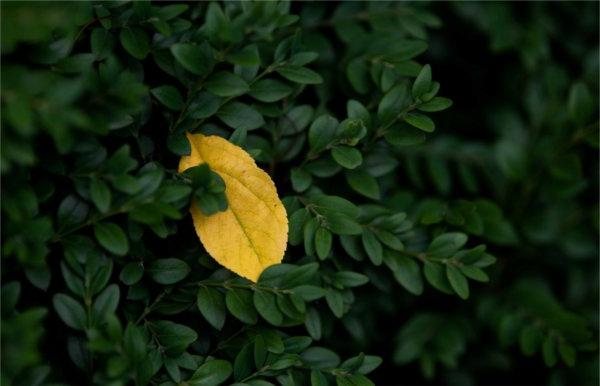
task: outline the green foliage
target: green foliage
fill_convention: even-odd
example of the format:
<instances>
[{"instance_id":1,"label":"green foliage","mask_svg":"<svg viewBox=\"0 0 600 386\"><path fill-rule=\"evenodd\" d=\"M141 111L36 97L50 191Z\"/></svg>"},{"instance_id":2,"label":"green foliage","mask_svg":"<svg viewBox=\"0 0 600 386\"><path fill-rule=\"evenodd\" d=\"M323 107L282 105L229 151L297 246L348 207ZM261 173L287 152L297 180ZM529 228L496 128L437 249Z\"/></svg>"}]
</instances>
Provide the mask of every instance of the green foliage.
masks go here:
<instances>
[{"instance_id":1,"label":"green foliage","mask_svg":"<svg viewBox=\"0 0 600 386\"><path fill-rule=\"evenodd\" d=\"M389 3L194 2L187 4L138 2L48 3L2 2L2 261L2 383L35 385L44 383L198 385L362 385L425 382L468 384L498 382L495 374L522 374L523 363L541 367L550 384L594 384L597 362L597 237L598 58L585 29L597 31L597 4L528 5L525 16L515 17L520 8L508 3L407 4ZM207 216L228 209L223 179L205 164L177 173L179 157L192 151L185 132L219 135L244 148L272 177L289 216L289 241L283 264L269 267L254 284L218 266L201 247L188 212L194 204ZM447 47L462 46L460 29L465 27L491 46L460 49L480 67L491 65L498 75L494 84L478 83L473 95L463 89L480 76Z\"/></svg>"}]
</instances>

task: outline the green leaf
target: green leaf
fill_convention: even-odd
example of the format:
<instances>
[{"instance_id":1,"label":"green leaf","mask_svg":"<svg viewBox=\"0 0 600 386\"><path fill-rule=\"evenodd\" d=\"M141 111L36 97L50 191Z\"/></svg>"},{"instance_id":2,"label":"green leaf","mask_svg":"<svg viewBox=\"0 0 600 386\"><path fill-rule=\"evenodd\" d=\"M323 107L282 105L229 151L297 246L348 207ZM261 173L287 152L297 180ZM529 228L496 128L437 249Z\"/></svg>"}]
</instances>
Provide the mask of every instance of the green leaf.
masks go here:
<instances>
[{"instance_id":1,"label":"green leaf","mask_svg":"<svg viewBox=\"0 0 600 386\"><path fill-rule=\"evenodd\" d=\"M428 64L423 67L413 83L412 91L412 95L415 99L418 98L428 91L429 91L431 87L432 77L431 66Z\"/></svg>"},{"instance_id":2,"label":"green leaf","mask_svg":"<svg viewBox=\"0 0 600 386\"><path fill-rule=\"evenodd\" d=\"M348 271L338 271L333 275L334 281L339 283L344 287L348 288L360 286L365 284L369 282L369 278L365 275L359 273Z\"/></svg>"},{"instance_id":3,"label":"green leaf","mask_svg":"<svg viewBox=\"0 0 600 386\"><path fill-rule=\"evenodd\" d=\"M380 229L374 229L373 231L379 240L385 245L393 250L400 251L404 250L404 246L402 242L393 233Z\"/></svg>"},{"instance_id":4,"label":"green leaf","mask_svg":"<svg viewBox=\"0 0 600 386\"><path fill-rule=\"evenodd\" d=\"M381 100L378 106L377 115L380 121L387 124L395 120L399 115L401 111L407 108L410 102L410 97L409 92L405 83L401 83L392 88Z\"/></svg>"},{"instance_id":5,"label":"green leaf","mask_svg":"<svg viewBox=\"0 0 600 386\"><path fill-rule=\"evenodd\" d=\"M147 341L142 331L139 327L134 324L130 322L127 327L124 334L123 343L123 347L125 352L132 362L137 363L146 357Z\"/></svg>"},{"instance_id":6,"label":"green leaf","mask_svg":"<svg viewBox=\"0 0 600 386\"><path fill-rule=\"evenodd\" d=\"M2 315L12 315L15 311L15 307L18 301L20 294L21 290L21 286L20 282L16 281L12 281L1 286L1 303Z\"/></svg>"},{"instance_id":7,"label":"green leaf","mask_svg":"<svg viewBox=\"0 0 600 386\"><path fill-rule=\"evenodd\" d=\"M227 291L225 300L227 308L232 315L241 321L246 324L256 324L258 319L257 313L254 307L253 296L251 292L247 290L237 289L234 288Z\"/></svg>"},{"instance_id":8,"label":"green leaf","mask_svg":"<svg viewBox=\"0 0 600 386\"><path fill-rule=\"evenodd\" d=\"M178 16L188 10L188 4L170 4L172 5L161 6L158 10L158 15L161 20L166 21L170 20Z\"/></svg>"},{"instance_id":9,"label":"green leaf","mask_svg":"<svg viewBox=\"0 0 600 386\"><path fill-rule=\"evenodd\" d=\"M542 350L543 358L545 363L547 367L552 367L556 364L557 360L556 347L556 342L553 336L549 335L545 338L542 346Z\"/></svg>"},{"instance_id":10,"label":"green leaf","mask_svg":"<svg viewBox=\"0 0 600 386\"><path fill-rule=\"evenodd\" d=\"M178 90L174 86L164 85L163 86L157 87L150 90L153 96L160 102L165 106L172 110L176 111L181 110L184 106L184 102L182 97Z\"/></svg>"},{"instance_id":11,"label":"green leaf","mask_svg":"<svg viewBox=\"0 0 600 386\"><path fill-rule=\"evenodd\" d=\"M296 83L303 84L319 84L323 82L323 78L317 73L307 68L303 67L290 65L279 67L276 70L280 75L289 80Z\"/></svg>"},{"instance_id":12,"label":"green leaf","mask_svg":"<svg viewBox=\"0 0 600 386\"><path fill-rule=\"evenodd\" d=\"M135 58L140 60L145 58L150 51L150 41L147 35L142 28L134 27L126 27L122 29L119 36L120 41L125 50Z\"/></svg>"},{"instance_id":13,"label":"green leaf","mask_svg":"<svg viewBox=\"0 0 600 386\"><path fill-rule=\"evenodd\" d=\"M122 282L127 285L132 285L136 283L141 279L143 275L144 269L141 263L136 262L132 262L127 264L120 273L119 277Z\"/></svg>"},{"instance_id":14,"label":"green leaf","mask_svg":"<svg viewBox=\"0 0 600 386\"><path fill-rule=\"evenodd\" d=\"M311 307L307 311L305 315L305 319L304 323L307 330L311 337L316 340L320 340L322 333L322 326L320 317L319 313L316 309Z\"/></svg>"},{"instance_id":15,"label":"green leaf","mask_svg":"<svg viewBox=\"0 0 600 386\"><path fill-rule=\"evenodd\" d=\"M252 84L249 94L254 98L260 101L268 103L275 102L282 99L286 97L292 93L293 89L284 83L280 81L272 79L264 79L256 82Z\"/></svg>"},{"instance_id":16,"label":"green leaf","mask_svg":"<svg viewBox=\"0 0 600 386\"><path fill-rule=\"evenodd\" d=\"M312 218L306 222L303 229L304 246L304 250L307 256L313 256L315 251L314 248L314 240L318 225L316 218Z\"/></svg>"},{"instance_id":17,"label":"green leaf","mask_svg":"<svg viewBox=\"0 0 600 386\"><path fill-rule=\"evenodd\" d=\"M116 224L108 222L94 223L94 234L100 245L113 254L120 256L126 255L129 249L129 243L127 237L122 229Z\"/></svg>"},{"instance_id":18,"label":"green leaf","mask_svg":"<svg viewBox=\"0 0 600 386\"><path fill-rule=\"evenodd\" d=\"M197 75L203 76L208 74L212 69L214 63L213 50L206 42L201 45L196 45L188 43L178 43L171 46L170 50L177 61L187 70Z\"/></svg>"},{"instance_id":19,"label":"green leaf","mask_svg":"<svg viewBox=\"0 0 600 386\"><path fill-rule=\"evenodd\" d=\"M528 356L532 356L539 348L542 343L543 339L543 334L537 326L533 325L529 325L521 329L519 337L519 343L522 351L524 355Z\"/></svg>"},{"instance_id":20,"label":"green leaf","mask_svg":"<svg viewBox=\"0 0 600 386\"><path fill-rule=\"evenodd\" d=\"M96 60L101 60L107 58L110 54L113 49L114 43L114 39L112 35L109 30L102 28L95 28L90 35L90 44L92 53L95 55Z\"/></svg>"},{"instance_id":21,"label":"green leaf","mask_svg":"<svg viewBox=\"0 0 600 386\"><path fill-rule=\"evenodd\" d=\"M154 281L160 284L168 285L173 284L182 280L189 274L191 270L188 264L182 260L174 258L166 258L164 259L158 259L153 261L148 267L147 271Z\"/></svg>"},{"instance_id":22,"label":"green leaf","mask_svg":"<svg viewBox=\"0 0 600 386\"><path fill-rule=\"evenodd\" d=\"M73 226L82 223L88 215L89 210L89 206L77 196L71 194L64 198L59 205L57 213L57 222L60 227Z\"/></svg>"},{"instance_id":23,"label":"green leaf","mask_svg":"<svg viewBox=\"0 0 600 386\"><path fill-rule=\"evenodd\" d=\"M152 327L157 339L163 347L166 355L174 358L179 356L186 350L189 345L197 340L198 336L194 330L184 325L175 323L170 321L163 320L161 321L152 322Z\"/></svg>"},{"instance_id":24,"label":"green leaf","mask_svg":"<svg viewBox=\"0 0 600 386\"><path fill-rule=\"evenodd\" d=\"M166 357L168 358L163 358L163 362L166 370L169 375L173 381L179 383L181 379L181 373L178 365L175 359Z\"/></svg>"},{"instance_id":25,"label":"green leaf","mask_svg":"<svg viewBox=\"0 0 600 386\"><path fill-rule=\"evenodd\" d=\"M200 92L193 98L187 110L189 111L191 118L196 119L200 119L207 118L211 116L217 112L221 106L223 98L217 96L211 93L207 92Z\"/></svg>"},{"instance_id":26,"label":"green leaf","mask_svg":"<svg viewBox=\"0 0 600 386\"><path fill-rule=\"evenodd\" d=\"M319 269L319 264L315 262L293 267L288 271L284 274L282 281L284 288L288 288L295 287L299 285L304 284L312 280Z\"/></svg>"},{"instance_id":27,"label":"green leaf","mask_svg":"<svg viewBox=\"0 0 600 386\"><path fill-rule=\"evenodd\" d=\"M173 153L180 156L187 155L191 155L191 146L188 139L184 133L171 133L167 138L167 148Z\"/></svg>"},{"instance_id":28,"label":"green leaf","mask_svg":"<svg viewBox=\"0 0 600 386\"><path fill-rule=\"evenodd\" d=\"M297 192L302 192L309 188L312 183L313 179L312 180L312 175L305 170L301 168L292 168L290 174L293 189Z\"/></svg>"},{"instance_id":29,"label":"green leaf","mask_svg":"<svg viewBox=\"0 0 600 386\"><path fill-rule=\"evenodd\" d=\"M312 154L318 153L326 148L333 141L338 123L336 119L328 115L321 115L311 124L308 135L308 139Z\"/></svg>"},{"instance_id":30,"label":"green leaf","mask_svg":"<svg viewBox=\"0 0 600 386\"><path fill-rule=\"evenodd\" d=\"M368 92L370 85L368 74L368 70L366 62L363 58L361 57L350 60L346 68L346 75L350 83L356 92L361 94L365 94Z\"/></svg>"},{"instance_id":31,"label":"green leaf","mask_svg":"<svg viewBox=\"0 0 600 386\"><path fill-rule=\"evenodd\" d=\"M217 289L205 286L201 286L197 295L197 306L203 316L212 326L218 330L221 330L224 324L226 315L226 307L224 297Z\"/></svg>"},{"instance_id":32,"label":"green leaf","mask_svg":"<svg viewBox=\"0 0 600 386\"><path fill-rule=\"evenodd\" d=\"M333 313L337 318L341 318L344 313L344 303L342 295L339 291L330 288L327 292L325 296L327 304Z\"/></svg>"},{"instance_id":33,"label":"green leaf","mask_svg":"<svg viewBox=\"0 0 600 386\"><path fill-rule=\"evenodd\" d=\"M374 234L370 231L368 229L364 229L362 233L362 243L365 250L369 258L373 264L378 266L382 263L383 259L383 249L381 244Z\"/></svg>"},{"instance_id":34,"label":"green leaf","mask_svg":"<svg viewBox=\"0 0 600 386\"><path fill-rule=\"evenodd\" d=\"M87 319L85 311L81 304L69 296L62 294L56 294L53 298L53 302L54 308L62 321L70 327L77 330L82 330L86 329Z\"/></svg>"},{"instance_id":35,"label":"green leaf","mask_svg":"<svg viewBox=\"0 0 600 386\"><path fill-rule=\"evenodd\" d=\"M261 114L257 112L254 108L242 103L233 101L220 108L217 114L218 118L230 127L237 129L253 130L263 126L265 122Z\"/></svg>"},{"instance_id":36,"label":"green leaf","mask_svg":"<svg viewBox=\"0 0 600 386\"><path fill-rule=\"evenodd\" d=\"M240 77L232 73L222 71L212 75L204 84L204 87L209 91L218 96L223 97L232 97L241 95L249 91L249 85Z\"/></svg>"},{"instance_id":37,"label":"green leaf","mask_svg":"<svg viewBox=\"0 0 600 386\"><path fill-rule=\"evenodd\" d=\"M233 369L234 379L239 381L243 379L253 373L254 367L254 344L248 343L240 350L236 356ZM257 337L256 341L260 341L260 337Z\"/></svg>"},{"instance_id":38,"label":"green leaf","mask_svg":"<svg viewBox=\"0 0 600 386\"><path fill-rule=\"evenodd\" d=\"M312 370L311 373L310 378L311 382L311 386L329 386L329 384L326 378L321 371L317 370Z\"/></svg>"},{"instance_id":39,"label":"green leaf","mask_svg":"<svg viewBox=\"0 0 600 386\"><path fill-rule=\"evenodd\" d=\"M328 214L327 213L325 226L331 231L336 234L341 235L356 235L362 233L362 229L361 225L352 218L346 215L339 213L332 213Z\"/></svg>"},{"instance_id":40,"label":"green leaf","mask_svg":"<svg viewBox=\"0 0 600 386\"><path fill-rule=\"evenodd\" d=\"M326 290L320 287L312 285L301 285L294 288L294 293L299 296L304 300L308 302L316 300L325 296Z\"/></svg>"},{"instance_id":41,"label":"green leaf","mask_svg":"<svg viewBox=\"0 0 600 386\"><path fill-rule=\"evenodd\" d=\"M236 52L232 53L227 56L227 60L231 63L242 66L251 67L260 65L260 58L258 48L255 44L251 44Z\"/></svg>"},{"instance_id":42,"label":"green leaf","mask_svg":"<svg viewBox=\"0 0 600 386\"><path fill-rule=\"evenodd\" d=\"M220 205L217 196L204 191L204 189L198 189L194 195L195 201L201 211L204 215L209 216L214 214L220 211Z\"/></svg>"},{"instance_id":43,"label":"green leaf","mask_svg":"<svg viewBox=\"0 0 600 386\"><path fill-rule=\"evenodd\" d=\"M385 137L386 141L392 145L397 146L412 146L420 144L424 142L426 138L426 134L421 130L414 127L403 122L399 122L401 123L394 125L385 133Z\"/></svg>"},{"instance_id":44,"label":"green leaf","mask_svg":"<svg viewBox=\"0 0 600 386\"><path fill-rule=\"evenodd\" d=\"M211 360L206 362L196 370L188 382L189 384L197 386L216 386L221 384L229 378L233 371L231 364L229 362L222 360Z\"/></svg>"},{"instance_id":45,"label":"green leaf","mask_svg":"<svg viewBox=\"0 0 600 386\"><path fill-rule=\"evenodd\" d=\"M390 253L386 253L385 258L386 265L388 265L393 272L395 280L400 284L409 292L415 295L421 295L423 291L423 282L421 274L421 270L419 264L410 258L399 254Z\"/></svg>"},{"instance_id":46,"label":"green leaf","mask_svg":"<svg viewBox=\"0 0 600 386\"><path fill-rule=\"evenodd\" d=\"M288 241L290 244L295 246L300 244L303 239L303 233L304 225L310 217L309 211L304 208L300 208L293 213L289 218L289 222Z\"/></svg>"},{"instance_id":47,"label":"green leaf","mask_svg":"<svg viewBox=\"0 0 600 386\"><path fill-rule=\"evenodd\" d=\"M571 120L579 125L583 125L588 123L594 111L594 99L587 86L581 82L576 82L570 89L568 101L568 113Z\"/></svg>"},{"instance_id":48,"label":"green leaf","mask_svg":"<svg viewBox=\"0 0 600 386\"><path fill-rule=\"evenodd\" d=\"M315 247L317 255L320 259L324 259L328 256L331 249L332 241L332 234L326 228L319 227L316 232L315 237Z\"/></svg>"},{"instance_id":49,"label":"green leaf","mask_svg":"<svg viewBox=\"0 0 600 386\"><path fill-rule=\"evenodd\" d=\"M349 118L358 119L362 120L362 122L365 126L370 127L371 123L371 119L370 114L366 108L361 102L354 100L349 100L347 103L347 114Z\"/></svg>"},{"instance_id":50,"label":"green leaf","mask_svg":"<svg viewBox=\"0 0 600 386\"><path fill-rule=\"evenodd\" d=\"M448 280L444 267L436 263L426 262L424 266L424 273L425 277L430 284L435 288L444 293L449 294L453 294L454 292Z\"/></svg>"},{"instance_id":51,"label":"green leaf","mask_svg":"<svg viewBox=\"0 0 600 386\"><path fill-rule=\"evenodd\" d=\"M457 232L453 232L449 233L446 233L436 237L429 246L427 250L427 254L432 257L437 258L449 258L462 247L467 243L468 237L466 234Z\"/></svg>"},{"instance_id":52,"label":"green leaf","mask_svg":"<svg viewBox=\"0 0 600 386\"><path fill-rule=\"evenodd\" d=\"M347 171L345 174L346 180L352 189L366 197L376 200L380 200L380 192L379 185L374 177L367 172L363 170L354 170L352 171Z\"/></svg>"},{"instance_id":53,"label":"green leaf","mask_svg":"<svg viewBox=\"0 0 600 386\"><path fill-rule=\"evenodd\" d=\"M394 63L399 62L403 62L414 58L427 50L428 46L426 42L422 40L402 40L397 46L392 54L386 56L387 60L388 60Z\"/></svg>"},{"instance_id":54,"label":"green leaf","mask_svg":"<svg viewBox=\"0 0 600 386\"><path fill-rule=\"evenodd\" d=\"M442 97L436 97L431 100L418 106L418 109L425 112L435 112L442 111L452 106L453 102L450 99Z\"/></svg>"},{"instance_id":55,"label":"green leaf","mask_svg":"<svg viewBox=\"0 0 600 386\"><path fill-rule=\"evenodd\" d=\"M452 265L448 264L446 266L446 272L449 282L456 293L463 299L467 299L469 296L469 287L468 282L464 275L462 274L460 270Z\"/></svg>"},{"instance_id":56,"label":"green leaf","mask_svg":"<svg viewBox=\"0 0 600 386\"><path fill-rule=\"evenodd\" d=\"M508 177L517 180L521 180L526 177L528 170L528 157L527 150L524 143L519 142L509 139L505 139L496 143L494 148L496 161L503 173Z\"/></svg>"},{"instance_id":57,"label":"green leaf","mask_svg":"<svg viewBox=\"0 0 600 386\"><path fill-rule=\"evenodd\" d=\"M404 116L404 121L413 126L425 132L430 133L435 130L435 125L433 121L428 117L424 115L416 113L409 113Z\"/></svg>"},{"instance_id":58,"label":"green leaf","mask_svg":"<svg viewBox=\"0 0 600 386\"><path fill-rule=\"evenodd\" d=\"M208 6L205 17L205 23L203 29L211 41L229 41L231 38L231 23L228 17L217 2L211 2Z\"/></svg>"},{"instance_id":59,"label":"green leaf","mask_svg":"<svg viewBox=\"0 0 600 386\"><path fill-rule=\"evenodd\" d=\"M105 288L103 292L100 293L94 302L93 306L95 317L104 320L108 314L113 314L117 309L119 302L120 292L119 288L117 284L111 284Z\"/></svg>"},{"instance_id":60,"label":"green leaf","mask_svg":"<svg viewBox=\"0 0 600 386\"><path fill-rule=\"evenodd\" d=\"M332 369L337 367L341 363L339 356L334 352L330 350L323 347L310 347L301 354L301 358L305 364L314 369Z\"/></svg>"},{"instance_id":61,"label":"green leaf","mask_svg":"<svg viewBox=\"0 0 600 386\"><path fill-rule=\"evenodd\" d=\"M353 374L351 375L336 376L336 386L374 386L376 385L368 379L368 378L361 374Z\"/></svg>"},{"instance_id":62,"label":"green leaf","mask_svg":"<svg viewBox=\"0 0 600 386\"><path fill-rule=\"evenodd\" d=\"M331 150L332 156L337 163L343 167L349 169L354 169L362 164L363 160L361 152L355 148L347 146L336 146Z\"/></svg>"},{"instance_id":63,"label":"green leaf","mask_svg":"<svg viewBox=\"0 0 600 386\"><path fill-rule=\"evenodd\" d=\"M254 306L258 312L265 320L274 325L280 325L283 321L283 315L279 309L277 308L275 296L273 293L265 291L259 290L255 290L253 298Z\"/></svg>"},{"instance_id":64,"label":"green leaf","mask_svg":"<svg viewBox=\"0 0 600 386\"><path fill-rule=\"evenodd\" d=\"M90 186L90 197L95 205L101 213L106 213L110 207L111 203L111 193L110 189L107 184L103 181L99 179L94 177L91 181Z\"/></svg>"},{"instance_id":65,"label":"green leaf","mask_svg":"<svg viewBox=\"0 0 600 386\"><path fill-rule=\"evenodd\" d=\"M487 274L480 268L473 266L464 266L464 265L460 267L460 271L467 277L473 280L479 281L482 282L488 282L489 278Z\"/></svg>"},{"instance_id":66,"label":"green leaf","mask_svg":"<svg viewBox=\"0 0 600 386\"><path fill-rule=\"evenodd\" d=\"M560 355L563 361L567 366L572 367L575 365L576 359L576 352L574 347L565 341L564 340L560 342L559 341L558 350Z\"/></svg>"}]
</instances>

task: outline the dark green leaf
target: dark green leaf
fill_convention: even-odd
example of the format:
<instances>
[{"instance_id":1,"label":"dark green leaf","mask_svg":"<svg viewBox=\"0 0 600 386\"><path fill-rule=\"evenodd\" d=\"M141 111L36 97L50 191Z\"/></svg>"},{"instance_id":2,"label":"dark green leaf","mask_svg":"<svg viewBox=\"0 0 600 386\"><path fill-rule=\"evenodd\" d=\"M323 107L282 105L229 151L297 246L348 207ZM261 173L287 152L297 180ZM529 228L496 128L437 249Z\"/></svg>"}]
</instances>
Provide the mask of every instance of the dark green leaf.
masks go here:
<instances>
[{"instance_id":1,"label":"dark green leaf","mask_svg":"<svg viewBox=\"0 0 600 386\"><path fill-rule=\"evenodd\" d=\"M114 44L114 39L111 33L107 29L101 28L95 28L92 32L90 36L90 44L92 53L95 55L96 60L101 60L106 58L111 52L113 48Z\"/></svg>"},{"instance_id":2,"label":"dark green leaf","mask_svg":"<svg viewBox=\"0 0 600 386\"><path fill-rule=\"evenodd\" d=\"M224 297L217 289L205 286L201 286L197 295L197 306L204 317L212 326L218 330L221 330L224 324L226 315L226 307Z\"/></svg>"},{"instance_id":3,"label":"dark green leaf","mask_svg":"<svg viewBox=\"0 0 600 386\"><path fill-rule=\"evenodd\" d=\"M120 273L119 277L122 282L127 285L132 285L138 282L142 278L144 270L142 264L137 262L133 262L127 264Z\"/></svg>"},{"instance_id":4,"label":"dark green leaf","mask_svg":"<svg viewBox=\"0 0 600 386\"><path fill-rule=\"evenodd\" d=\"M211 71L214 61L212 48L206 43L200 45L196 45L188 43L179 43L172 45L170 49L176 60L187 70L197 75L206 75Z\"/></svg>"},{"instance_id":5,"label":"dark green leaf","mask_svg":"<svg viewBox=\"0 0 600 386\"><path fill-rule=\"evenodd\" d=\"M197 333L192 329L184 325L175 323L170 321L163 320L163 321L152 322L152 328L158 340L164 348L166 355L174 358L180 356L190 344L197 340Z\"/></svg>"},{"instance_id":6,"label":"dark green leaf","mask_svg":"<svg viewBox=\"0 0 600 386\"><path fill-rule=\"evenodd\" d=\"M464 275L462 274L460 270L453 266L447 263L446 268L446 272L449 282L454 290L461 298L466 299L469 297L469 287L468 282Z\"/></svg>"},{"instance_id":7,"label":"dark green leaf","mask_svg":"<svg viewBox=\"0 0 600 386\"><path fill-rule=\"evenodd\" d=\"M104 213L107 212L110 207L111 203L111 193L110 189L107 184L103 181L97 178L92 178L90 185L90 196L93 202L100 212Z\"/></svg>"},{"instance_id":8,"label":"dark green leaf","mask_svg":"<svg viewBox=\"0 0 600 386\"><path fill-rule=\"evenodd\" d=\"M227 97L239 96L249 91L249 86L242 78L232 73L222 71L213 75L205 82L204 87L209 91L218 96Z\"/></svg>"},{"instance_id":9,"label":"dark green leaf","mask_svg":"<svg viewBox=\"0 0 600 386\"><path fill-rule=\"evenodd\" d=\"M197 386L216 386L221 384L230 377L233 371L231 364L229 362L222 360L211 360L206 362L196 370L188 382L189 384Z\"/></svg>"},{"instance_id":10,"label":"dark green leaf","mask_svg":"<svg viewBox=\"0 0 600 386\"><path fill-rule=\"evenodd\" d=\"M254 306L252 293L248 290L236 289L234 288L227 291L225 300L227 308L231 314L244 323L249 324L255 324L258 319L257 313Z\"/></svg>"},{"instance_id":11,"label":"dark green leaf","mask_svg":"<svg viewBox=\"0 0 600 386\"><path fill-rule=\"evenodd\" d=\"M325 228L319 227L316 232L315 237L315 247L317 255L320 259L324 259L328 256L331 249L332 241L332 236L330 232Z\"/></svg>"},{"instance_id":12,"label":"dark green leaf","mask_svg":"<svg viewBox=\"0 0 600 386\"><path fill-rule=\"evenodd\" d=\"M284 98L292 93L293 89L284 83L277 80L271 79L264 79L259 81L252 84L249 94L254 98L260 101L269 103L278 101Z\"/></svg>"},{"instance_id":13,"label":"dark green leaf","mask_svg":"<svg viewBox=\"0 0 600 386\"><path fill-rule=\"evenodd\" d=\"M432 75L431 68L428 64L423 67L415 80L413 84L412 90L412 94L414 98L418 98L431 89Z\"/></svg>"},{"instance_id":14,"label":"dark green leaf","mask_svg":"<svg viewBox=\"0 0 600 386\"><path fill-rule=\"evenodd\" d=\"M54 308L62 321L70 327L77 330L85 330L87 323L87 319L85 311L82 305L72 298L63 294L56 294L53 298L53 302Z\"/></svg>"},{"instance_id":15,"label":"dark green leaf","mask_svg":"<svg viewBox=\"0 0 600 386\"><path fill-rule=\"evenodd\" d=\"M383 260L383 249L381 244L374 234L370 231L368 229L364 229L362 233L362 243L365 250L369 258L374 265L380 265Z\"/></svg>"},{"instance_id":16,"label":"dark green leaf","mask_svg":"<svg viewBox=\"0 0 600 386\"><path fill-rule=\"evenodd\" d=\"M165 106L172 110L181 110L184 106L184 102L182 97L178 90L174 86L165 85L151 89L152 95L161 103Z\"/></svg>"},{"instance_id":17,"label":"dark green leaf","mask_svg":"<svg viewBox=\"0 0 600 386\"><path fill-rule=\"evenodd\" d=\"M128 53L132 55L135 59L144 59L150 51L150 41L147 35L142 28L135 27L126 27L121 30L119 37L122 45Z\"/></svg>"},{"instance_id":18,"label":"dark green leaf","mask_svg":"<svg viewBox=\"0 0 600 386\"><path fill-rule=\"evenodd\" d=\"M94 230L95 236L99 243L107 250L115 255L124 256L129 251L129 243L127 237L122 229L117 224L106 222L102 222L94 224Z\"/></svg>"},{"instance_id":19,"label":"dark green leaf","mask_svg":"<svg viewBox=\"0 0 600 386\"><path fill-rule=\"evenodd\" d=\"M333 141L338 123L336 119L328 115L321 115L312 123L309 129L308 138L309 143L312 153L317 153L325 149Z\"/></svg>"},{"instance_id":20,"label":"dark green leaf","mask_svg":"<svg viewBox=\"0 0 600 386\"><path fill-rule=\"evenodd\" d=\"M254 292L253 302L256 309L261 316L270 323L274 325L280 325L283 320L283 315L279 309L277 308L275 296L273 293L265 291L258 290Z\"/></svg>"},{"instance_id":21,"label":"dark green leaf","mask_svg":"<svg viewBox=\"0 0 600 386\"><path fill-rule=\"evenodd\" d=\"M404 121L413 126L425 132L430 133L435 130L435 125L433 121L428 117L424 115L416 113L409 113L404 116Z\"/></svg>"},{"instance_id":22,"label":"dark green leaf","mask_svg":"<svg viewBox=\"0 0 600 386\"><path fill-rule=\"evenodd\" d=\"M185 278L189 274L191 270L188 264L184 261L174 258L167 258L165 259L158 259L153 261L149 266L147 270L153 280L160 284L168 285L173 284Z\"/></svg>"},{"instance_id":23,"label":"dark green leaf","mask_svg":"<svg viewBox=\"0 0 600 386\"><path fill-rule=\"evenodd\" d=\"M452 106L453 102L450 99L441 97L436 97L431 100L418 106L418 109L425 112L435 112L444 110Z\"/></svg>"},{"instance_id":24,"label":"dark green leaf","mask_svg":"<svg viewBox=\"0 0 600 386\"><path fill-rule=\"evenodd\" d=\"M107 287L104 290L95 300L93 306L96 318L104 319L108 314L114 313L117 309L119 302L120 292L119 288L117 284L112 284Z\"/></svg>"},{"instance_id":25,"label":"dark green leaf","mask_svg":"<svg viewBox=\"0 0 600 386\"><path fill-rule=\"evenodd\" d=\"M360 165L361 165L363 160L361 152L355 148L347 146L335 146L332 150L332 156L337 163L343 167L349 169L354 169Z\"/></svg>"},{"instance_id":26,"label":"dark green leaf","mask_svg":"<svg viewBox=\"0 0 600 386\"><path fill-rule=\"evenodd\" d=\"M219 119L229 126L235 129L240 129L253 130L263 126L265 122L261 114L251 107L245 104L238 102L230 102L219 109L217 115Z\"/></svg>"},{"instance_id":27,"label":"dark green leaf","mask_svg":"<svg viewBox=\"0 0 600 386\"><path fill-rule=\"evenodd\" d=\"M305 84L319 84L323 82L322 77L317 73L307 68L303 67L290 65L286 65L278 68L276 70L280 75L289 80L296 83Z\"/></svg>"},{"instance_id":28,"label":"dark green leaf","mask_svg":"<svg viewBox=\"0 0 600 386\"><path fill-rule=\"evenodd\" d=\"M379 186L376 179L364 170L354 170L345 172L346 180L352 189L361 194L369 198L376 200L380 200L380 191Z\"/></svg>"}]
</instances>

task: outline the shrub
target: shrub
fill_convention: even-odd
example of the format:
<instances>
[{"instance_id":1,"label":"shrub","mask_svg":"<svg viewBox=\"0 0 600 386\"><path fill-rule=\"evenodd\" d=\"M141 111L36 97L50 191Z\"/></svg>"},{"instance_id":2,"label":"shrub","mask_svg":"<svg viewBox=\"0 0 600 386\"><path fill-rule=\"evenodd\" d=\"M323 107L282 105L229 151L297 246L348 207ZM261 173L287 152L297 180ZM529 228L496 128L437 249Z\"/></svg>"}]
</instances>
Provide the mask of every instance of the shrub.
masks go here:
<instances>
[{"instance_id":1,"label":"shrub","mask_svg":"<svg viewBox=\"0 0 600 386\"><path fill-rule=\"evenodd\" d=\"M503 383L541 382L523 370L535 368L545 383L597 383L597 330L598 177L598 52L589 31L598 31L598 4L492 4L223 2L155 3L141 1L105 3L2 3L2 361L3 384L124 384L369 385L376 383L493 383L497 373ZM210 163L180 173L178 163L192 151L187 132L219 136L244 149L272 179L287 213L289 232L283 263L269 266L254 283L220 266L201 245L189 214L190 204L205 219L231 209L233 189ZM466 22L478 27L476 44L480 54L463 40ZM476 72L490 65L492 75ZM565 30L575 37L565 42Z\"/></svg>"}]
</instances>

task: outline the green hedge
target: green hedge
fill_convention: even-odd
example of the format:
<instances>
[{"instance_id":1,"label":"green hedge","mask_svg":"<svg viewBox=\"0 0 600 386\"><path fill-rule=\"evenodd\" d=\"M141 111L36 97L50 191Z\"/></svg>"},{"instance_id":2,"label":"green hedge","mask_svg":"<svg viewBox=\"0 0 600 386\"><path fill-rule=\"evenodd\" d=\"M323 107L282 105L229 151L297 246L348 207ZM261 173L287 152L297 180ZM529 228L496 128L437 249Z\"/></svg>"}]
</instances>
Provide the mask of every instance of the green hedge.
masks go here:
<instances>
[{"instance_id":1,"label":"green hedge","mask_svg":"<svg viewBox=\"0 0 600 386\"><path fill-rule=\"evenodd\" d=\"M236 385L349 385L440 383L460 384L505 383L593 384L598 382L597 332L598 276L598 90L597 3L559 4L342 2L338 3L240 2L153 3L143 2L2 3L2 146L2 383L6 385L71 384ZM185 132L219 135L244 148L272 178L289 216L289 242L283 263L266 269L255 284L219 266L203 249L188 214L191 201L203 199L190 178L177 172L178 159L191 151Z\"/></svg>"}]
</instances>

